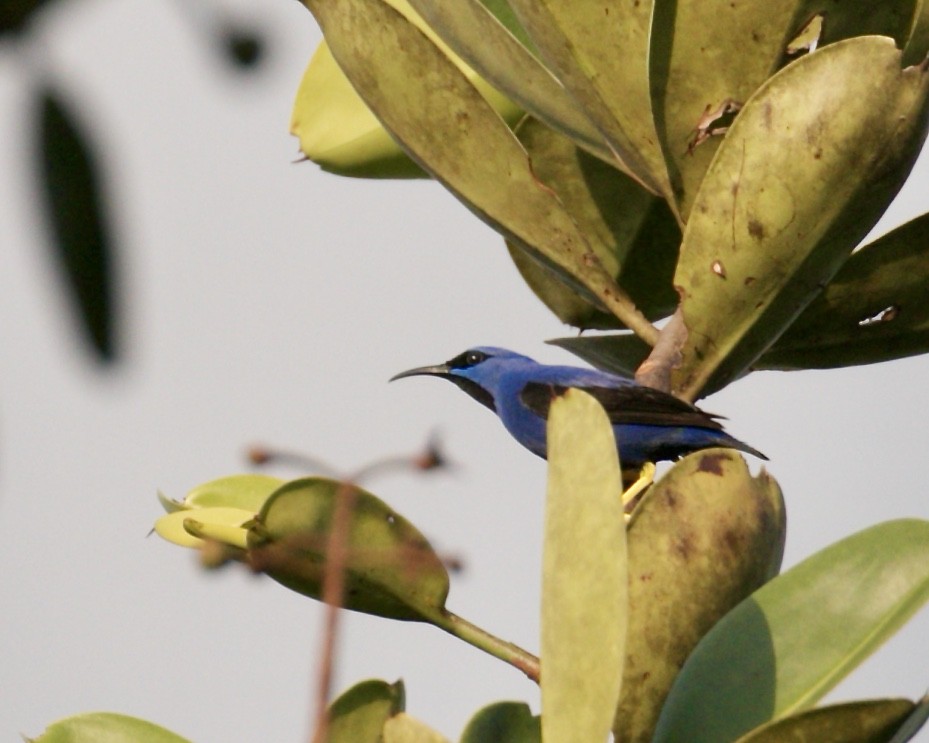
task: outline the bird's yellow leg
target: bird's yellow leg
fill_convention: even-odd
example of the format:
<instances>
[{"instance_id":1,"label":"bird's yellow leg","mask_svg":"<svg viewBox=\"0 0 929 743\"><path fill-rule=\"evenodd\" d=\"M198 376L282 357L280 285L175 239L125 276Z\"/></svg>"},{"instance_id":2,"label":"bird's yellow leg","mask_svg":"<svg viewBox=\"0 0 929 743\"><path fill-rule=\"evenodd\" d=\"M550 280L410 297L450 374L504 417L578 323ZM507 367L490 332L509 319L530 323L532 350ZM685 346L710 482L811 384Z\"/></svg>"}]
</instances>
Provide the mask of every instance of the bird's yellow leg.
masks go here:
<instances>
[{"instance_id":1,"label":"bird's yellow leg","mask_svg":"<svg viewBox=\"0 0 929 743\"><path fill-rule=\"evenodd\" d=\"M639 471L637 478L622 492L622 502L627 522L630 516L631 507L639 496L653 483L656 470L655 464L651 462L646 462Z\"/></svg>"}]
</instances>

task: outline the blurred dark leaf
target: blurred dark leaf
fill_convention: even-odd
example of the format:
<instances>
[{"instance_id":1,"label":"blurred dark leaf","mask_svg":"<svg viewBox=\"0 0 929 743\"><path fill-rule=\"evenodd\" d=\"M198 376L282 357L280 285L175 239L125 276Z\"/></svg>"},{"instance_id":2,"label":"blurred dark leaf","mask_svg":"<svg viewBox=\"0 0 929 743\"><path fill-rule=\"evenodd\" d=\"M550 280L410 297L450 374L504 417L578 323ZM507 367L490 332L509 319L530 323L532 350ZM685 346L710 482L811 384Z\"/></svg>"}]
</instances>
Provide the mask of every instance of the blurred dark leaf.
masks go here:
<instances>
[{"instance_id":1,"label":"blurred dark leaf","mask_svg":"<svg viewBox=\"0 0 929 743\"><path fill-rule=\"evenodd\" d=\"M37 11L50 0L1 0L0 5L0 37L5 33L19 33L24 31L36 11Z\"/></svg>"},{"instance_id":2,"label":"blurred dark leaf","mask_svg":"<svg viewBox=\"0 0 929 743\"><path fill-rule=\"evenodd\" d=\"M113 287L112 264L113 247L98 170L98 160L84 131L69 106L53 88L44 88L37 93L40 120L38 129L37 160L49 230L56 258L63 272L87 335L99 360L109 362L116 358L113 323Z\"/></svg>"},{"instance_id":3,"label":"blurred dark leaf","mask_svg":"<svg viewBox=\"0 0 929 743\"><path fill-rule=\"evenodd\" d=\"M222 41L229 62L234 66L243 70L251 70L257 68L264 58L265 50L265 42L261 35L255 30L238 26L231 26L225 30Z\"/></svg>"}]
</instances>

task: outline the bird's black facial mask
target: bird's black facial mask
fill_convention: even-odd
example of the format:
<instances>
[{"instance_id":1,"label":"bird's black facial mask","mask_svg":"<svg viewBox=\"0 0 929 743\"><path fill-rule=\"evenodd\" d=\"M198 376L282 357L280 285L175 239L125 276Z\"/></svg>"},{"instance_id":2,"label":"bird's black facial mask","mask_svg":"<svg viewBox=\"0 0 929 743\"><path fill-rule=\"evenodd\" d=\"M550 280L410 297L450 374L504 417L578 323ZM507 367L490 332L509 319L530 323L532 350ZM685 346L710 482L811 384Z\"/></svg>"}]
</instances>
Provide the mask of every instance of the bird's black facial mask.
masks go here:
<instances>
[{"instance_id":1,"label":"bird's black facial mask","mask_svg":"<svg viewBox=\"0 0 929 743\"><path fill-rule=\"evenodd\" d=\"M496 408L493 396L476 382L466 377L455 373L456 370L463 370L476 366L490 357L481 351L470 350L462 353L445 363L449 371L445 378L451 381L477 401L496 413Z\"/></svg>"}]
</instances>

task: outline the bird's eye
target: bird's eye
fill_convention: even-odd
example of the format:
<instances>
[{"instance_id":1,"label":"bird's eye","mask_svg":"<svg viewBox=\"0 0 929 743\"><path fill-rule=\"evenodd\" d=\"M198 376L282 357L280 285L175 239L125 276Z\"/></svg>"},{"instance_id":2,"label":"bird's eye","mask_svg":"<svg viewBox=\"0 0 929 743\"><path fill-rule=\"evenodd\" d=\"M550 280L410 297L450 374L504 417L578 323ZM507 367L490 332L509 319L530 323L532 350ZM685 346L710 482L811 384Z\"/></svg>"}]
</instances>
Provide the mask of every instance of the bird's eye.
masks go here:
<instances>
[{"instance_id":1,"label":"bird's eye","mask_svg":"<svg viewBox=\"0 0 929 743\"><path fill-rule=\"evenodd\" d=\"M451 369L466 369L477 365L489 358L488 354L478 350L468 350L460 354L446 363Z\"/></svg>"}]
</instances>

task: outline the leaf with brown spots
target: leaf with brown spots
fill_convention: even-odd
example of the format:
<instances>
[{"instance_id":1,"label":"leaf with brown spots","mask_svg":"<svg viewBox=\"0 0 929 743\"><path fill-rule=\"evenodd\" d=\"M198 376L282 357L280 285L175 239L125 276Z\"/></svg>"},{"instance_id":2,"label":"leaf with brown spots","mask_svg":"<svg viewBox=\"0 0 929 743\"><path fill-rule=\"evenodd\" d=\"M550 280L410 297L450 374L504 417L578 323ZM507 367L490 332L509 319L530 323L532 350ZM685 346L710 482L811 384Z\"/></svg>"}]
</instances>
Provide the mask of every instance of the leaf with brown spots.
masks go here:
<instances>
[{"instance_id":1,"label":"leaf with brown spots","mask_svg":"<svg viewBox=\"0 0 929 743\"><path fill-rule=\"evenodd\" d=\"M628 533L629 565L629 625L622 695L614 723L615 738L626 743L649 742L665 698L678 671L698 641L726 612L777 573L783 552L785 525L783 498L776 482L764 472L753 478L744 460L733 451L713 449L685 457L648 491L634 511Z\"/></svg>"},{"instance_id":2,"label":"leaf with brown spots","mask_svg":"<svg viewBox=\"0 0 929 743\"><path fill-rule=\"evenodd\" d=\"M701 186L684 236L674 282L681 292L681 306L689 336L682 351L683 364L672 373L673 391L691 401L718 389L747 372L847 260L853 249L872 227L905 180L925 138L929 106L929 71L914 67L901 69L901 53L887 37L862 37L835 43L797 60L773 77L749 100L725 138ZM720 281L710 268L715 260L724 265L728 281Z\"/></svg>"}]
</instances>

